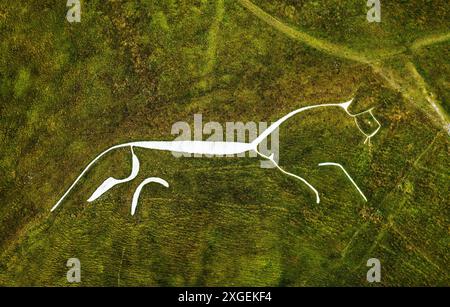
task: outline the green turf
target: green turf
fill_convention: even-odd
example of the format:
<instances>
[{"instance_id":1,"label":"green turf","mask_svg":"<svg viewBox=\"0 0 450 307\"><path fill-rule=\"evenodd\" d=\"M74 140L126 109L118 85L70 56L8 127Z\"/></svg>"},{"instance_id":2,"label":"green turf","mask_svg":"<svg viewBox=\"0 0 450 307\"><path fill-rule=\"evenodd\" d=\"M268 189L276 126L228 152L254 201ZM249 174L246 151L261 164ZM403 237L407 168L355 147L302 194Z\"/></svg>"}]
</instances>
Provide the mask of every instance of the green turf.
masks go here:
<instances>
[{"instance_id":1,"label":"green turf","mask_svg":"<svg viewBox=\"0 0 450 307\"><path fill-rule=\"evenodd\" d=\"M382 263L382 286L450 285L449 186L449 138L440 118L426 98L430 95L448 121L449 103L449 42L438 38L449 34L450 12L446 1L382 1L382 23L367 23L365 1L255 1L252 11L248 1L149 1L82 1L81 23L67 23L65 1L24 1L2 0L0 8L0 285L211 286L375 286L366 282L366 260L375 257ZM320 190L322 202L317 205L310 189L274 169L261 169L257 158L174 158L171 154L135 149L141 163L141 173L133 182L118 186L91 204L85 200L108 176L126 177L130 170L130 152L124 148L106 156L91 170L56 211L50 214L50 209L90 160L109 146L132 140L172 140L171 127L177 121L193 122L193 114L202 113L204 122L273 121L293 110L311 104L343 102L355 96L352 113L372 108L383 127L367 146L352 120L341 112L324 109L304 113L289 120L280 130L280 164L292 173L301 174ZM130 215L131 198L138 183L148 176L160 176L169 182L170 189L152 184L143 189L135 217ZM338 169L316 166L325 160L342 163L370 200L366 203ZM82 283L70 285L66 280L66 260L73 257L81 259Z\"/></svg>"}]
</instances>

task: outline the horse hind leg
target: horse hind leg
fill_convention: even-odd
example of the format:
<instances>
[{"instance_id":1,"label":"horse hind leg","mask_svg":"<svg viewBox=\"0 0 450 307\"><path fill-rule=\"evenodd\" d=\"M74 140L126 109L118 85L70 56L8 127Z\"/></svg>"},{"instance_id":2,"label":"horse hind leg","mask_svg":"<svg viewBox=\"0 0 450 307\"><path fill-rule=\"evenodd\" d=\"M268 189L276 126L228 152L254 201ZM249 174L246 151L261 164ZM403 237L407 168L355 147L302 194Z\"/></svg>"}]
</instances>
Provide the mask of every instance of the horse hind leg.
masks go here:
<instances>
[{"instance_id":1,"label":"horse hind leg","mask_svg":"<svg viewBox=\"0 0 450 307\"><path fill-rule=\"evenodd\" d=\"M113 187L119 184L131 181L132 180L137 176L140 168L140 164L139 160L135 154L132 146L130 146L132 155L132 170L130 176L124 179L118 179L111 177L110 177L103 182L94 192L89 198L87 201L89 202L93 202L94 201Z\"/></svg>"},{"instance_id":2,"label":"horse hind leg","mask_svg":"<svg viewBox=\"0 0 450 307\"><path fill-rule=\"evenodd\" d=\"M166 187L167 189L169 186L169 184L164 179L157 177L148 177L150 178L146 178L136 189L133 196L131 210L131 215L134 215L136 210L140 193L143 187L147 184L153 182L158 183Z\"/></svg>"}]
</instances>

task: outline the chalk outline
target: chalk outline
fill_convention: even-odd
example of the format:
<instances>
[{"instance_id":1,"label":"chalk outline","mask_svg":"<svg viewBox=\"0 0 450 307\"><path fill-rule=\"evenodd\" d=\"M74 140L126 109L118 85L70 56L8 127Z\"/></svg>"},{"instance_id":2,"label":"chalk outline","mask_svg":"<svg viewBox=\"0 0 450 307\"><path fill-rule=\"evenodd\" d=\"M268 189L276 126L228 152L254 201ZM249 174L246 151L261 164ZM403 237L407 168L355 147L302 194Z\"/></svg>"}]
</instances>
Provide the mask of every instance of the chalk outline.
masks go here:
<instances>
[{"instance_id":1,"label":"chalk outline","mask_svg":"<svg viewBox=\"0 0 450 307\"><path fill-rule=\"evenodd\" d=\"M342 165L338 163L332 162L322 162L324 163L319 163L318 166L336 166L340 168L345 174L351 182L356 188L366 202L368 201L366 197L359 187Z\"/></svg>"},{"instance_id":2,"label":"chalk outline","mask_svg":"<svg viewBox=\"0 0 450 307\"><path fill-rule=\"evenodd\" d=\"M322 104L307 106L294 110L281 118L272 124L259 135L256 139L249 143L239 142L203 141L144 141L130 142L116 145L107 149L101 153L89 163L59 200L50 210L52 212L57 208L81 178L99 159L112 150L129 146L132 153L132 171L130 176L121 180L110 177L103 182L90 197L87 201L92 202L114 186L118 184L130 181L136 177L139 170L139 161L133 150L133 147L184 153L191 153L218 155L224 155L244 153L250 151L255 151L258 155L271 161L282 173L295 178L301 181L313 191L316 197L316 202L320 204L320 199L318 191L305 179L297 175L286 171L277 164L273 159L273 155L267 156L258 151L258 145L284 122L293 116L304 111L316 108L327 107L338 107L343 108L346 113L353 118L358 129L362 133L367 137L364 143L369 142L371 138L377 134L382 126L372 113L373 108L356 114L351 114L348 109L354 98L344 103L338 103ZM368 135L361 129L356 120L357 116L361 115L367 113L371 114L378 126L372 134ZM168 187L168 183L159 177L153 177L145 179L139 186L139 193L135 192L136 200L136 204L132 202L132 214L134 214L141 187L147 183L152 182L157 182ZM349 175L344 168L344 171L350 179L352 183L356 185ZM147 181L152 178L155 181ZM356 186L360 192L359 187Z\"/></svg>"}]
</instances>

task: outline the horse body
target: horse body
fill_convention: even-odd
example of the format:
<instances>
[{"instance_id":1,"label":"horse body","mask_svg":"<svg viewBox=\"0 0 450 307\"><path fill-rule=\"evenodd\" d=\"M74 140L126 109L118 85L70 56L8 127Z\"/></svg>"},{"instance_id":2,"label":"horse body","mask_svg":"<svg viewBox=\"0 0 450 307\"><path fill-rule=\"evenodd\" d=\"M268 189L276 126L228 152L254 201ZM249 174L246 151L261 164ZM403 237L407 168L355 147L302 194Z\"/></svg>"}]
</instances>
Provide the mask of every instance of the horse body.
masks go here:
<instances>
[{"instance_id":1,"label":"horse body","mask_svg":"<svg viewBox=\"0 0 450 307\"><path fill-rule=\"evenodd\" d=\"M209 141L143 141L139 142L135 142L129 143L129 146L151 149L185 153L201 154L220 155L228 155L243 153L249 151L254 150L254 147L251 143L237 142Z\"/></svg>"}]
</instances>

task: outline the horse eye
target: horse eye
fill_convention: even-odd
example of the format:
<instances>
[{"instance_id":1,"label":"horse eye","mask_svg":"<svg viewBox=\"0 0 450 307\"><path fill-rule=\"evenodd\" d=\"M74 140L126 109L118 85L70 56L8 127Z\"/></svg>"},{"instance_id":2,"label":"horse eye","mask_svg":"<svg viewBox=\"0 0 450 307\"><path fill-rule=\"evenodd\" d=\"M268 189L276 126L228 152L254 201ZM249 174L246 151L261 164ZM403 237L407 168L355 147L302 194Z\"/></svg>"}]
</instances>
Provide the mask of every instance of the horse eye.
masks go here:
<instances>
[{"instance_id":1,"label":"horse eye","mask_svg":"<svg viewBox=\"0 0 450 307\"><path fill-rule=\"evenodd\" d=\"M379 123L378 122L374 116L369 112L365 112L355 117L355 120L358 126L365 135L369 136L375 133L380 127Z\"/></svg>"}]
</instances>

